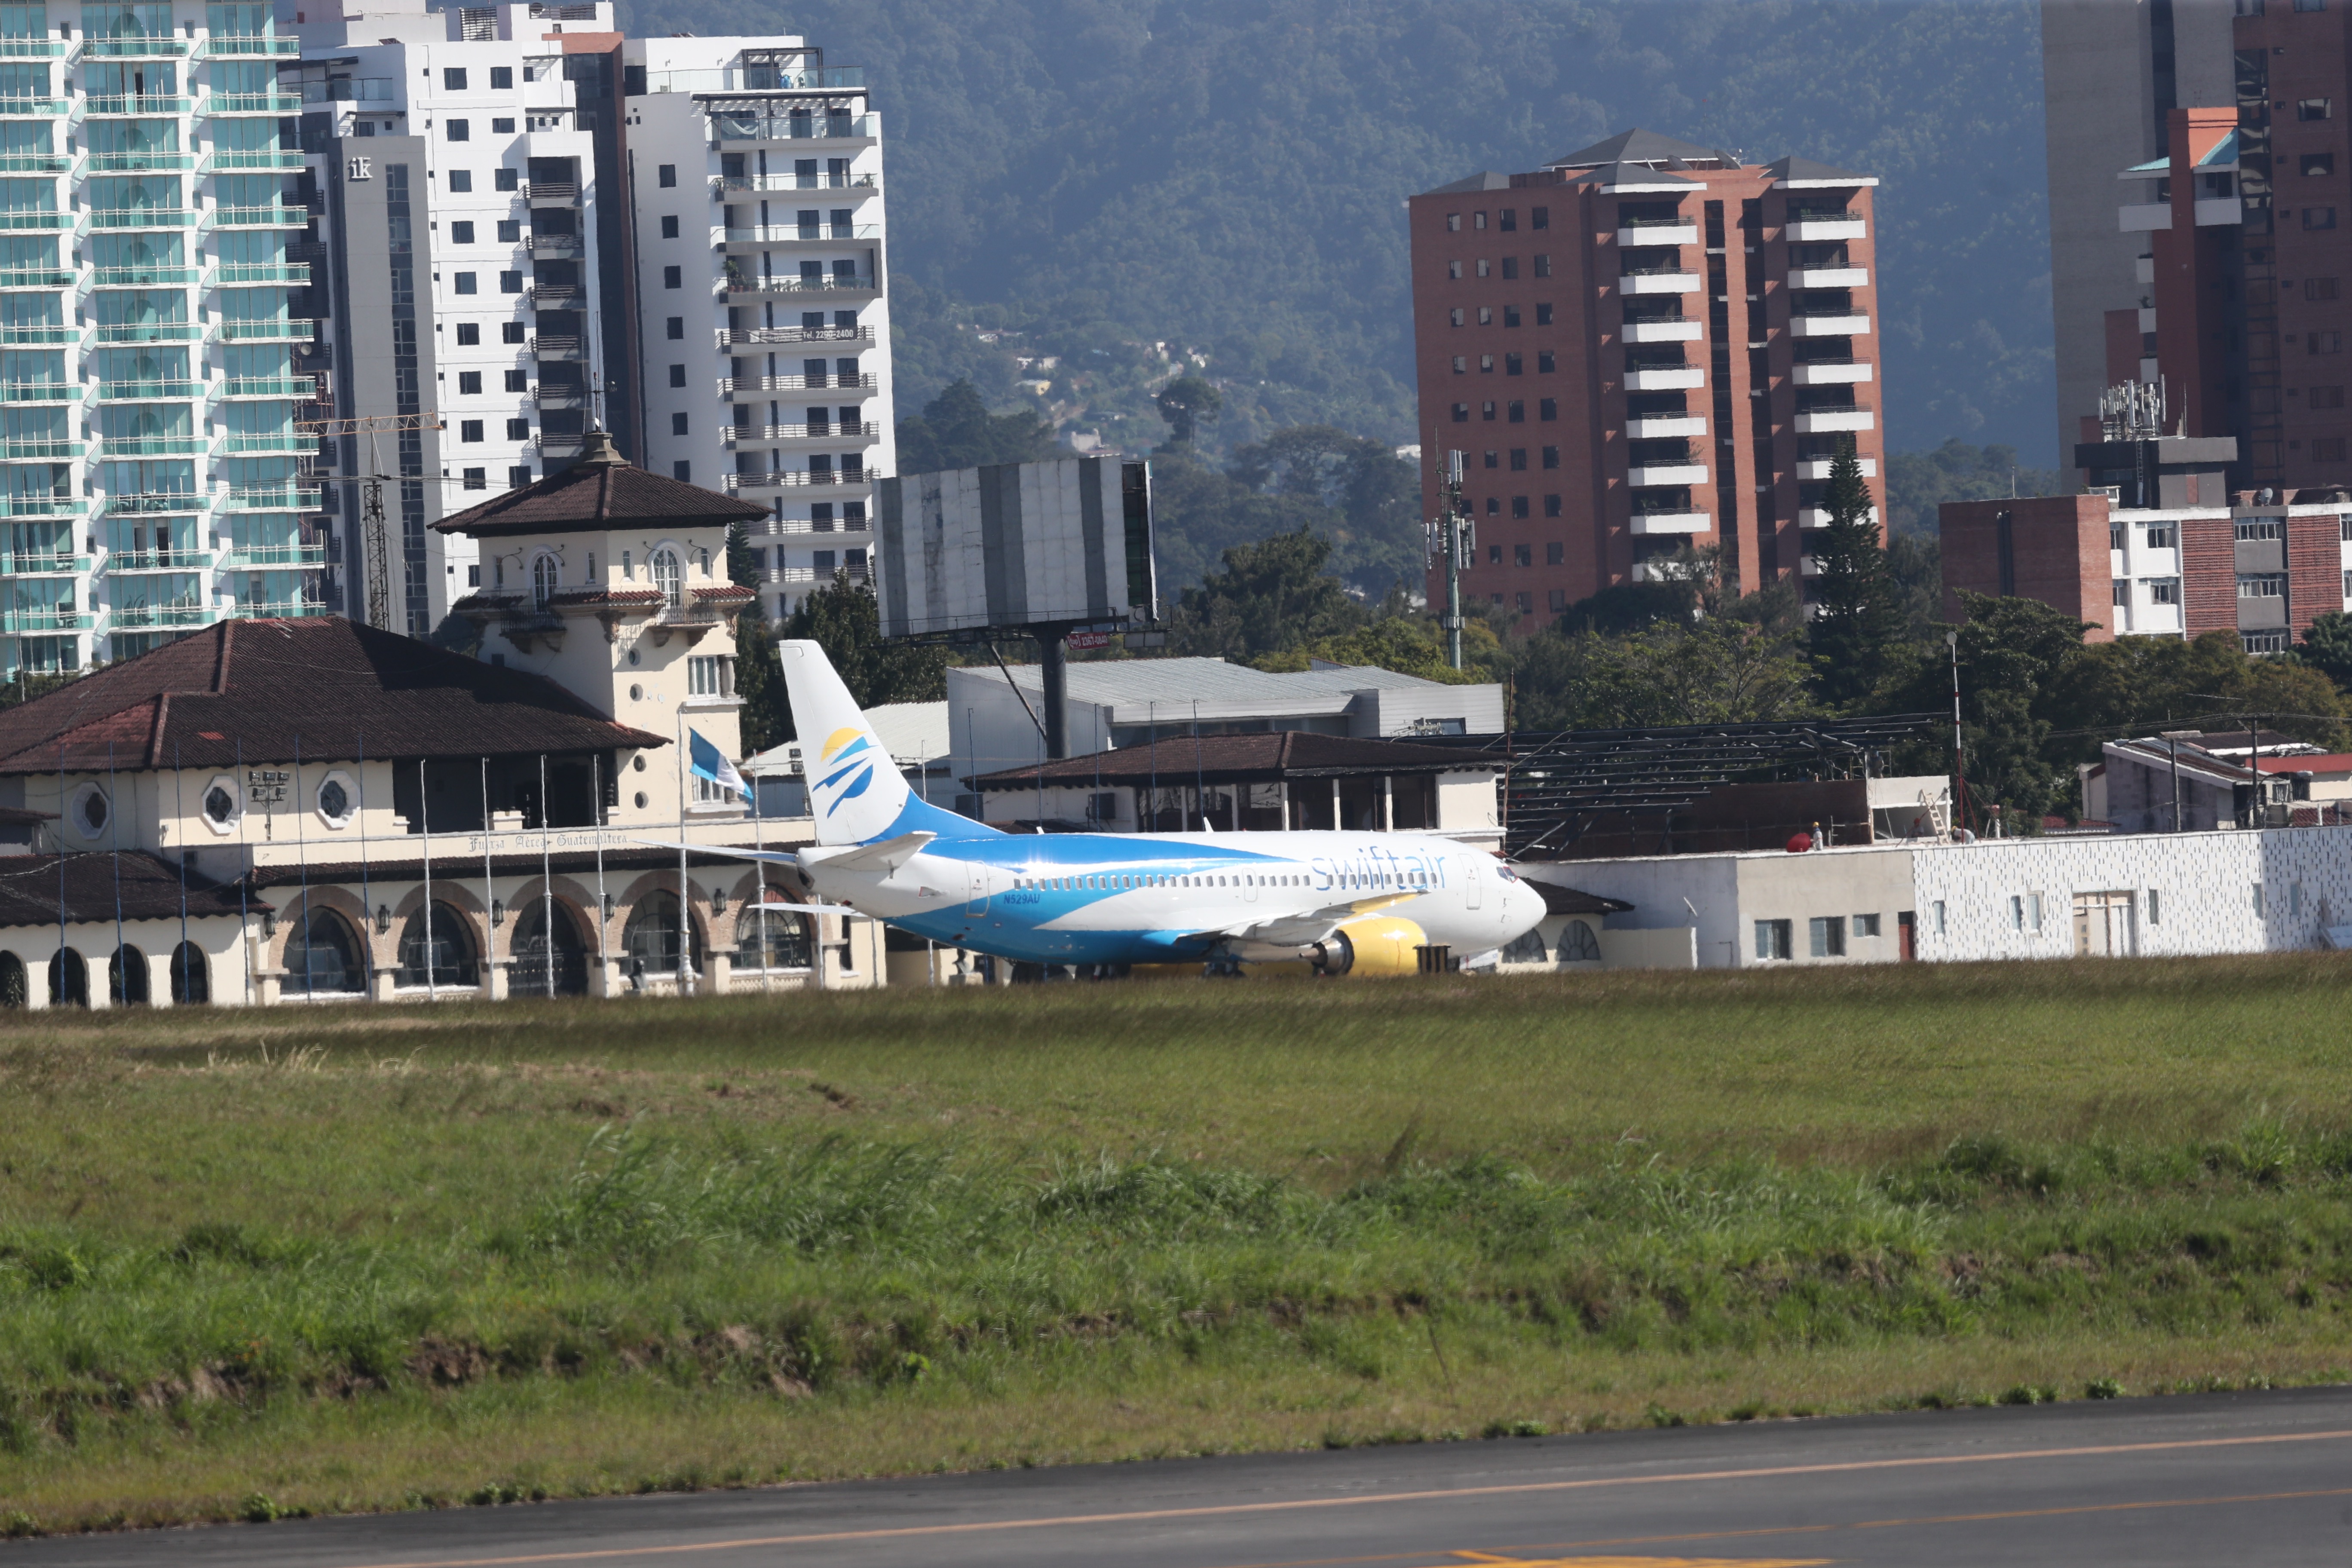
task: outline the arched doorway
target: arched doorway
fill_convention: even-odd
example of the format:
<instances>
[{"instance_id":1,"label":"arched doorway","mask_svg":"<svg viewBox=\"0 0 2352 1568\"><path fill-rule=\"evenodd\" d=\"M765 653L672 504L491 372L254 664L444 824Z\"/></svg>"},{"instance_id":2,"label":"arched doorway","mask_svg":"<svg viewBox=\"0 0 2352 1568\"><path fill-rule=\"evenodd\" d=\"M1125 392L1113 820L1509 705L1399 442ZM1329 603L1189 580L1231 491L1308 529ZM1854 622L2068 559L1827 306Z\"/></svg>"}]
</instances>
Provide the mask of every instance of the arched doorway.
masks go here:
<instances>
[{"instance_id":1,"label":"arched doorway","mask_svg":"<svg viewBox=\"0 0 2352 1568\"><path fill-rule=\"evenodd\" d=\"M679 968L680 905L676 893L656 889L638 898L624 930L623 945L630 976L650 980L677 975ZM702 933L698 923L688 923L690 977L701 973L704 958Z\"/></svg>"},{"instance_id":2,"label":"arched doorway","mask_svg":"<svg viewBox=\"0 0 2352 1568\"><path fill-rule=\"evenodd\" d=\"M510 996L583 995L588 993L585 943L571 910L560 901L540 899L530 900L519 912L516 933L511 942L508 992Z\"/></svg>"},{"instance_id":3,"label":"arched doorway","mask_svg":"<svg viewBox=\"0 0 2352 1568\"><path fill-rule=\"evenodd\" d=\"M69 1005L89 1007L88 976L86 963L79 952L68 947L60 950L49 962L47 977L49 1006Z\"/></svg>"},{"instance_id":4,"label":"arched doorway","mask_svg":"<svg viewBox=\"0 0 2352 1568\"><path fill-rule=\"evenodd\" d=\"M406 988L478 988L479 973L471 920L449 905L436 902L422 908L409 917L400 937L395 985Z\"/></svg>"},{"instance_id":5,"label":"arched doorway","mask_svg":"<svg viewBox=\"0 0 2352 1568\"><path fill-rule=\"evenodd\" d=\"M738 971L808 971L814 946L808 916L793 911L769 910L753 904L741 910L737 921L738 948L736 962Z\"/></svg>"},{"instance_id":6,"label":"arched doorway","mask_svg":"<svg viewBox=\"0 0 2352 1568\"><path fill-rule=\"evenodd\" d=\"M28 1005L28 978L23 961L12 952L0 952L0 1008L21 1009Z\"/></svg>"},{"instance_id":7,"label":"arched doorway","mask_svg":"<svg viewBox=\"0 0 2352 1568\"><path fill-rule=\"evenodd\" d=\"M286 943L281 986L284 994L317 996L358 994L364 988L365 973L359 942L348 921L331 910L314 910L297 917L295 929Z\"/></svg>"},{"instance_id":8,"label":"arched doorway","mask_svg":"<svg viewBox=\"0 0 2352 1568\"><path fill-rule=\"evenodd\" d=\"M207 957L194 942L184 942L174 950L171 963L172 1000L175 1005L205 1005L209 1003L209 968Z\"/></svg>"},{"instance_id":9,"label":"arched doorway","mask_svg":"<svg viewBox=\"0 0 2352 1568\"><path fill-rule=\"evenodd\" d=\"M119 948L109 959L109 994L111 1005L146 1005L149 1001L149 982L148 963L142 951L126 944Z\"/></svg>"}]
</instances>

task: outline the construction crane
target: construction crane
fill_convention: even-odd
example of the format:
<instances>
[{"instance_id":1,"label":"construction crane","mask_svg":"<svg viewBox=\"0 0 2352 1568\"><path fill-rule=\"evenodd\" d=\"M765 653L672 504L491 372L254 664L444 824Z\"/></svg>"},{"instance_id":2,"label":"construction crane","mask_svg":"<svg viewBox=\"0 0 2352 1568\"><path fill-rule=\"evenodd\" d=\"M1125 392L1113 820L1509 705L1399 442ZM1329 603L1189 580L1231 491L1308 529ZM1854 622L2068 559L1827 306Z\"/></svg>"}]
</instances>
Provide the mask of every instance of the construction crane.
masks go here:
<instances>
[{"instance_id":1,"label":"construction crane","mask_svg":"<svg viewBox=\"0 0 2352 1568\"><path fill-rule=\"evenodd\" d=\"M378 439L382 433L446 429L446 423L436 410L412 415L374 416L298 421L297 427L328 438L365 434L369 438L368 473L348 477L363 479L362 528L366 565L366 620L373 627L390 630L392 616L391 584L382 487L383 481L404 477L383 472Z\"/></svg>"}]
</instances>

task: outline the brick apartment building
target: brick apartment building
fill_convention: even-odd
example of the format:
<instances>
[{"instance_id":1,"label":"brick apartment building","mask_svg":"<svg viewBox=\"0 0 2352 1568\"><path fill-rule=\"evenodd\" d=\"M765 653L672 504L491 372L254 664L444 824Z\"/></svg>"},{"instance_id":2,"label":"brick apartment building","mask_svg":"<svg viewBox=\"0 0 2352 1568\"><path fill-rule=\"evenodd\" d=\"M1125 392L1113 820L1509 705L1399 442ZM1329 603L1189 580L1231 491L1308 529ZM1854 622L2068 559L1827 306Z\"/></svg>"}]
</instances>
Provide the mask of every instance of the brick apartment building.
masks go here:
<instances>
[{"instance_id":1,"label":"brick apartment building","mask_svg":"<svg viewBox=\"0 0 2352 1568\"><path fill-rule=\"evenodd\" d=\"M1872 178L1793 157L1757 166L1725 152L1634 129L1521 174L1480 174L1409 200L1425 516L1438 515L1449 449L1465 452L1465 495L1477 518L1477 549L1463 590L1526 616L1548 616L1606 586L1643 579L1682 546L1720 542L1740 583L1748 588L1806 569L1805 530L1827 523L1821 503L1838 444L1851 437L1875 498L1882 498Z\"/></svg>"},{"instance_id":2,"label":"brick apartment building","mask_svg":"<svg viewBox=\"0 0 2352 1568\"><path fill-rule=\"evenodd\" d=\"M2163 381L2172 432L2189 436L2235 437L2240 455L2230 474L2232 489L2285 489L2339 484L2352 478L2346 338L2352 330L2352 148L2346 140L2352 108L2352 9L2305 0L2240 0L2233 22L2235 102L2170 109L2163 154L2126 170L2120 230L2147 237L2137 265L2139 308L2105 312L2108 383Z\"/></svg>"}]
</instances>

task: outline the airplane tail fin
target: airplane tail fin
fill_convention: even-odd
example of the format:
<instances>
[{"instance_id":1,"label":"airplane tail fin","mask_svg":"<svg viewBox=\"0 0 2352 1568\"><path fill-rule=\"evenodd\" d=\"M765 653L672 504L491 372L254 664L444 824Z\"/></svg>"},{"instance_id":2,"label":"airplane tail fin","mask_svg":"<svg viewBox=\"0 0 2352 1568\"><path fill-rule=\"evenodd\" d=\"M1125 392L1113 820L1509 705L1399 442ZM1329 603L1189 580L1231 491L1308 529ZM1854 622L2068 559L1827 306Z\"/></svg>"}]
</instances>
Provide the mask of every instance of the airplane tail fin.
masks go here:
<instances>
[{"instance_id":1,"label":"airplane tail fin","mask_svg":"<svg viewBox=\"0 0 2352 1568\"><path fill-rule=\"evenodd\" d=\"M949 839L997 836L1000 831L931 805L915 795L816 641L785 640L777 645L795 726L799 736L819 846L861 845L919 829Z\"/></svg>"}]
</instances>

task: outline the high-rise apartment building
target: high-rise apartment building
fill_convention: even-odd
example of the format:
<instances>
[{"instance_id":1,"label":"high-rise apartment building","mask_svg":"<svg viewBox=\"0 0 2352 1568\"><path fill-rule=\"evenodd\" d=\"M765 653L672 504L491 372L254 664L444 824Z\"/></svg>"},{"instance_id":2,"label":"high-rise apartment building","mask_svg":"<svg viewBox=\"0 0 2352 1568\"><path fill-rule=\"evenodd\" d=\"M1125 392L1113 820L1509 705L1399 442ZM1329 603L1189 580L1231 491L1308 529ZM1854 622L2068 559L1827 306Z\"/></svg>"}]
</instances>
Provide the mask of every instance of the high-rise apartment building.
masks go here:
<instances>
[{"instance_id":1,"label":"high-rise apartment building","mask_svg":"<svg viewBox=\"0 0 2352 1568\"><path fill-rule=\"evenodd\" d=\"M438 518L569 464L591 426L611 430L625 454L658 473L756 499L771 515L752 542L769 612L779 615L820 581L867 572L867 477L888 459L887 328L882 293L879 121L866 107L860 71L824 68L820 53L793 37L627 40L614 27L611 4L512 4L425 12L422 0L370 0L363 12L302 23L303 139L322 163L336 416L365 426L336 439L330 492L347 611L421 636L474 587L498 588L504 565L479 558L474 540L432 528ZM380 483L381 523L365 515L370 475Z\"/></svg>"},{"instance_id":2,"label":"high-rise apartment building","mask_svg":"<svg viewBox=\"0 0 2352 1568\"><path fill-rule=\"evenodd\" d=\"M2042 0L2041 28L2044 77L2048 204L2056 371L2056 447L2061 468L2082 434L2081 418L2097 413L2100 393L2110 382L2111 339L2127 350L2140 342L2135 311L2154 306L2150 288L2135 262L2147 248L2144 234L2121 228L2116 223L2116 173L2165 154L2167 115L2177 107L2232 102L2231 19L2235 0Z\"/></svg>"},{"instance_id":3,"label":"high-rise apartment building","mask_svg":"<svg viewBox=\"0 0 2352 1568\"><path fill-rule=\"evenodd\" d=\"M307 279L304 158L287 134L299 100L278 86L280 66L298 46L277 31L268 4L150 4L0 6L0 313L6 333L0 357L0 666L9 672L72 669L135 654L224 617L320 614L319 549L301 515L316 498L299 482L306 440L295 431L296 408L313 393L294 358L312 331L291 302Z\"/></svg>"},{"instance_id":4,"label":"high-rise apartment building","mask_svg":"<svg viewBox=\"0 0 2352 1568\"><path fill-rule=\"evenodd\" d=\"M1875 496L1881 494L1872 196L1876 179L1791 156L1769 165L1746 164L1735 154L1636 130L1517 174L1481 174L1409 201L1425 513L1437 514L1450 449L1465 452L1465 496L1477 519L1477 552L1465 574L1464 592L1524 616L1551 616L1603 587L1654 576L1659 561L1689 545L1720 544L1727 570L1747 588L1809 570L1805 530L1822 526L1831 460L1851 439Z\"/></svg>"}]
</instances>

